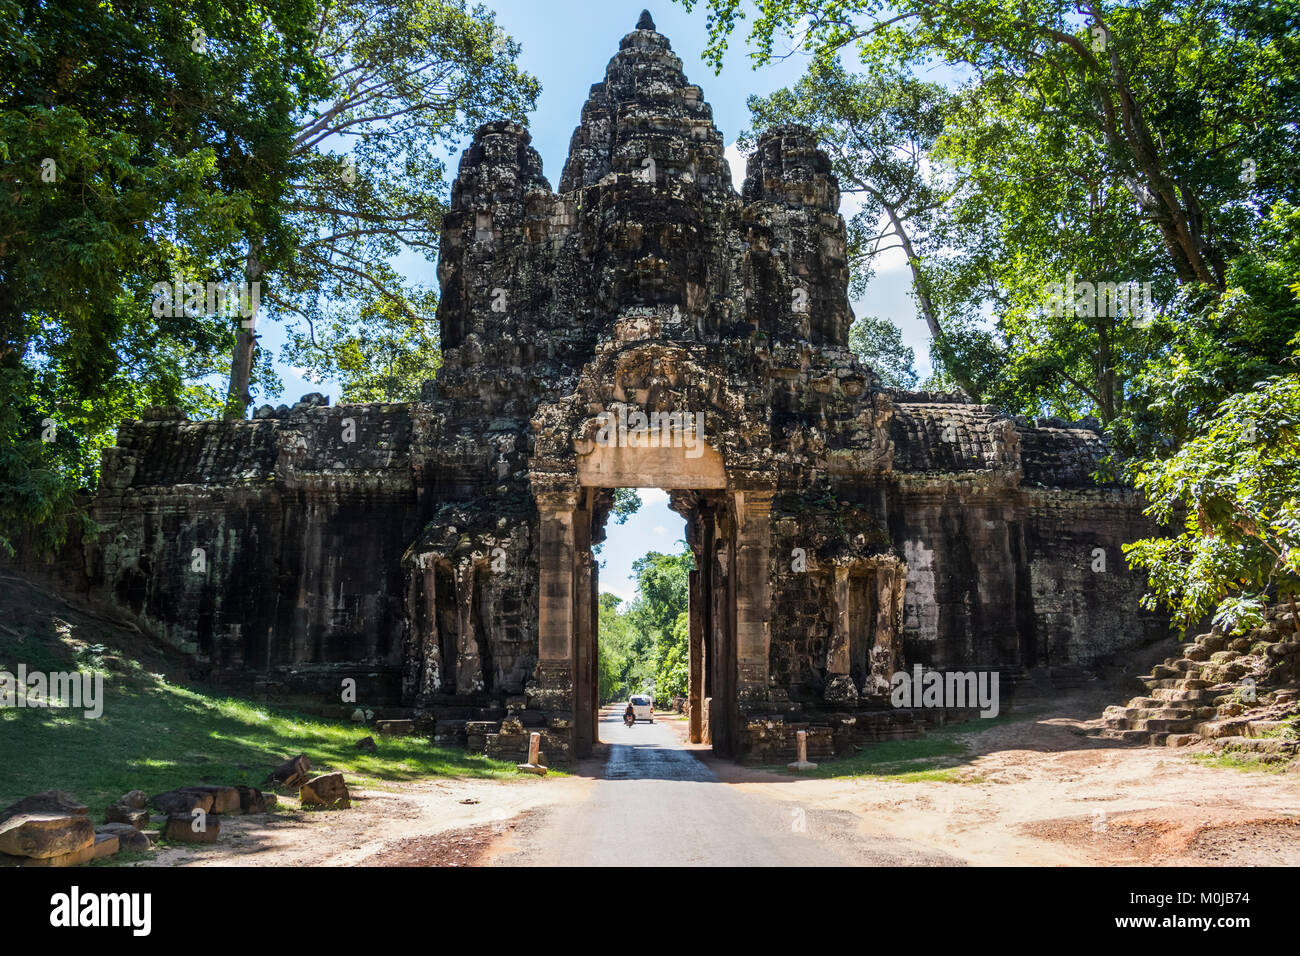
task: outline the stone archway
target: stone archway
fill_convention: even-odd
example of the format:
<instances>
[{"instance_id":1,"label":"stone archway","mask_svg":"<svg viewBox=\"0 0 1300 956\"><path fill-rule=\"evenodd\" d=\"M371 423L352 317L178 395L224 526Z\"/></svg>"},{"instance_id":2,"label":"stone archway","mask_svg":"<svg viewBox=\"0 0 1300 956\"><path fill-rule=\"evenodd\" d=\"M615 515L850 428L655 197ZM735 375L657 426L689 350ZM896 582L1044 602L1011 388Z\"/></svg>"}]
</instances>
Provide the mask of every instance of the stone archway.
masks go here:
<instances>
[{"instance_id":1,"label":"stone archway","mask_svg":"<svg viewBox=\"0 0 1300 956\"><path fill-rule=\"evenodd\" d=\"M598 584L591 548L602 535L615 487L653 487L669 492L673 509L684 517L696 567L690 577L690 740L711 743L720 755L735 754L742 689L759 694L765 689L770 626L767 617L767 506L771 493L731 491L723 455L697 434L691 444L678 433L646 445L637 442L635 424L630 436L615 436L611 442L581 439L574 441L574 491L537 493L541 533L539 558L539 672L557 694L571 681L573 708L573 744L576 756L589 755L598 735ZM675 414L653 408L643 412L647 424Z\"/></svg>"}]
</instances>

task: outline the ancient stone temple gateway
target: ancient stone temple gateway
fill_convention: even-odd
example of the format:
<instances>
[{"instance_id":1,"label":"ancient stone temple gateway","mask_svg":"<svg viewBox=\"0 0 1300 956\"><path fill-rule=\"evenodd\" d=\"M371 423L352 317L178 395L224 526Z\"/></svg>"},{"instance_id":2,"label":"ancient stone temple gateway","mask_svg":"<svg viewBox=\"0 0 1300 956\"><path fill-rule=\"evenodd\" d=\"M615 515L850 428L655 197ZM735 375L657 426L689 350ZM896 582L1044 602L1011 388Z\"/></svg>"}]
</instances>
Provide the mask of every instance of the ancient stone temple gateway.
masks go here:
<instances>
[{"instance_id":1,"label":"ancient stone temple gateway","mask_svg":"<svg viewBox=\"0 0 1300 956\"><path fill-rule=\"evenodd\" d=\"M542 729L551 760L589 753L597 734L597 568L593 558L617 487L662 487L686 522L696 565L690 580L690 734L724 754L757 758L792 751L792 727L812 726L815 748L894 732L909 719L888 703L889 676L903 665L1061 678L1144 637L1153 624L1138 615L1139 580L1126 573L1118 546L1142 523L1133 492L1092 482L1103 441L1087 426L1015 419L955 396L889 391L849 353L846 242L836 180L809 130L785 126L762 136L738 195L708 106L646 14L591 90L555 192L524 129L506 121L483 126L462 158L441 240L439 316L445 364L416 403L330 406L317 396L237 422L188 422L163 409L120 427L117 447L107 451L94 516L103 531L86 547L89 577L153 632L210 664L214 678L316 696L342 713L340 681L355 678L360 706L415 715L440 736L505 756L522 755L529 729ZM636 430L651 420L667 427L653 442ZM631 430L600 433L611 414Z\"/></svg>"}]
</instances>

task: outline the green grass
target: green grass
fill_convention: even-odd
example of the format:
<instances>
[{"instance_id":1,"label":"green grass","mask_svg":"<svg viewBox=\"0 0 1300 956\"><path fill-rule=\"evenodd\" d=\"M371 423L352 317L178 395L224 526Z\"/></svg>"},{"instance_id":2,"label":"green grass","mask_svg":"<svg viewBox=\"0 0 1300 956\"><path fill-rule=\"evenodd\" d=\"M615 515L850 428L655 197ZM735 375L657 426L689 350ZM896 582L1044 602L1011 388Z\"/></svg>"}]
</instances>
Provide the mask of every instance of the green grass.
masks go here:
<instances>
[{"instance_id":1,"label":"green grass","mask_svg":"<svg viewBox=\"0 0 1300 956\"><path fill-rule=\"evenodd\" d=\"M797 773L801 777L826 778L844 778L866 776L887 778L901 782L915 782L923 780L952 779L957 775L956 765L963 762L968 752L967 747L947 734L935 733L924 737L895 739L865 745L863 750L850 757L820 761L816 769ZM773 768L781 772L792 773L781 766Z\"/></svg>"},{"instance_id":2,"label":"green grass","mask_svg":"<svg viewBox=\"0 0 1300 956\"><path fill-rule=\"evenodd\" d=\"M970 736L994 726L1033 717L1028 713L1003 713L997 717L947 725L929 732L925 736L901 738L866 744L860 752L848 757L820 761L816 769L797 773L788 770L784 764L765 768L786 774L822 779L867 777L907 783L926 782L976 783L984 779L966 772L966 766L971 758Z\"/></svg>"},{"instance_id":3,"label":"green grass","mask_svg":"<svg viewBox=\"0 0 1300 956\"><path fill-rule=\"evenodd\" d=\"M1221 753L1195 753L1190 755L1193 760L1203 765L1215 768L1271 773L1280 773L1285 771L1288 764L1286 760L1275 760L1267 762L1259 758L1262 756L1251 752L1225 752Z\"/></svg>"},{"instance_id":4,"label":"green grass","mask_svg":"<svg viewBox=\"0 0 1300 956\"><path fill-rule=\"evenodd\" d=\"M43 671L95 670L103 674L103 715L89 720L78 710L55 708L0 708L0 808L36 791L66 789L89 806L96 817L122 794L136 788L152 794L186 785L204 783L261 786L268 773L286 757L306 753L315 771L345 771L351 783L382 789L401 782L440 776L511 778L520 776L512 764L433 745L423 737L377 737L377 751L355 750L356 741L375 732L369 728L278 711L256 703L215 694L200 686L178 686L148 668L161 665L161 653L144 647L89 645L72 637L72 627L56 627L54 632L39 636L0 629L0 668L14 673L19 662Z\"/></svg>"}]
</instances>

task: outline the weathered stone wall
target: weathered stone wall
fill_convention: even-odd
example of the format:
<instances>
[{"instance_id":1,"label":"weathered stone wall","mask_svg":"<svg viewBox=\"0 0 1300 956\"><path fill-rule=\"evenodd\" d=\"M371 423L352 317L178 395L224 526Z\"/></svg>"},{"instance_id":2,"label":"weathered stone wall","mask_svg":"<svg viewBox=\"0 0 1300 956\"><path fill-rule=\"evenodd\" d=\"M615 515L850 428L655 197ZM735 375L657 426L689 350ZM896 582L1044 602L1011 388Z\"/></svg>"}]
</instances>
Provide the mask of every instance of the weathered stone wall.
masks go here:
<instances>
[{"instance_id":1,"label":"weathered stone wall","mask_svg":"<svg viewBox=\"0 0 1300 956\"><path fill-rule=\"evenodd\" d=\"M189 422L156 411L154 420L122 423L116 447L105 452L100 489L91 511L100 533L86 545L89 580L138 617L143 626L210 665L215 676L237 680L259 674L291 686L309 687L334 671L362 671L372 700L394 700L402 648L401 555L415 532L414 494L409 465L410 416L404 405L328 406L302 404L246 422Z\"/></svg>"}]
</instances>

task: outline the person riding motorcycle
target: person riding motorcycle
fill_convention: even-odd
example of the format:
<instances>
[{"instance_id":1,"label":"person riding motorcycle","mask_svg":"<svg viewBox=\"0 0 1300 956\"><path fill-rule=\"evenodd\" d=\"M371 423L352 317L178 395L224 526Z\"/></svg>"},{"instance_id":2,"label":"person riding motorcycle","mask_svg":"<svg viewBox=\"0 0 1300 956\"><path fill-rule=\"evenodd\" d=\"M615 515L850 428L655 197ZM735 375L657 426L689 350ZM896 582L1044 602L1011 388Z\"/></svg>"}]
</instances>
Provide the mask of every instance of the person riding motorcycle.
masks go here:
<instances>
[{"instance_id":1,"label":"person riding motorcycle","mask_svg":"<svg viewBox=\"0 0 1300 956\"><path fill-rule=\"evenodd\" d=\"M624 722L630 727L634 725L635 721L635 712L632 704L630 700L624 712Z\"/></svg>"}]
</instances>

